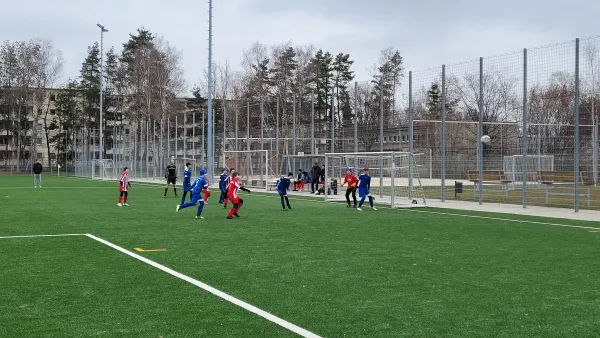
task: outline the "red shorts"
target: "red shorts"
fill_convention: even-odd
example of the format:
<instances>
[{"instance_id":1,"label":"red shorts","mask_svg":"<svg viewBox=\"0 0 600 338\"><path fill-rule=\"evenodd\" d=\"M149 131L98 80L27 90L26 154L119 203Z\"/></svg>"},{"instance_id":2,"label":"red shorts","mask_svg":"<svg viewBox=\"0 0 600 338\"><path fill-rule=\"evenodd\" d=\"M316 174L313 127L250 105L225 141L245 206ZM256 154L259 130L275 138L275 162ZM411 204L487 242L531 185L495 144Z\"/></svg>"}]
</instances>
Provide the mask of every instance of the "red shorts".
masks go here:
<instances>
[{"instance_id":1,"label":"red shorts","mask_svg":"<svg viewBox=\"0 0 600 338\"><path fill-rule=\"evenodd\" d=\"M128 191L128 187L124 187L120 186L119 189L120 192L126 192Z\"/></svg>"},{"instance_id":2,"label":"red shorts","mask_svg":"<svg viewBox=\"0 0 600 338\"><path fill-rule=\"evenodd\" d=\"M228 196L229 201L233 202L232 203L232 204L236 204L239 203L240 198L239 196L234 198L231 197L233 196Z\"/></svg>"}]
</instances>

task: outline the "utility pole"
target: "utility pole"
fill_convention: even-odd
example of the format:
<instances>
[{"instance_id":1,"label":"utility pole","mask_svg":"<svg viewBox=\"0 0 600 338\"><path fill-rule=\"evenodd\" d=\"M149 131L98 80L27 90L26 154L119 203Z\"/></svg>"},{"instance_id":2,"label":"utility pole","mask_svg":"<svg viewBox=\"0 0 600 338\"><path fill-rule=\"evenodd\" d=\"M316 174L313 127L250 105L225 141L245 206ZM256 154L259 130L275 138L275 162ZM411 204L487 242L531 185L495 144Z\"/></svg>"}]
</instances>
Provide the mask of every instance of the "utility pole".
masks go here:
<instances>
[{"instance_id":1,"label":"utility pole","mask_svg":"<svg viewBox=\"0 0 600 338\"><path fill-rule=\"evenodd\" d=\"M96 24L100 29L101 34L100 65L100 96L99 119L99 152L98 159L103 159L103 88L104 78L103 80L104 75L103 66L103 34L108 31L102 24Z\"/></svg>"}]
</instances>

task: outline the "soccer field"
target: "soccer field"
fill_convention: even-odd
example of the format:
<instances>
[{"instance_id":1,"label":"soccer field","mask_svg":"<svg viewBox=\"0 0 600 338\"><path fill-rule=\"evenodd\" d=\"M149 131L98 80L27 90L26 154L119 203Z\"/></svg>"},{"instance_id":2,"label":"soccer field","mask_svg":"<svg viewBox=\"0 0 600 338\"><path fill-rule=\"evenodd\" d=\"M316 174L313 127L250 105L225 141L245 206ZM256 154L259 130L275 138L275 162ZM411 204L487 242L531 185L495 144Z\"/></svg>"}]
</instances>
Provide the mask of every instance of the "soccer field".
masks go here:
<instances>
[{"instance_id":1,"label":"soccer field","mask_svg":"<svg viewBox=\"0 0 600 338\"><path fill-rule=\"evenodd\" d=\"M276 195L241 192L245 202L238 219L229 220L215 193L204 208L204 220L194 219L196 207L174 212L180 199L174 199L172 191L163 199L164 187L132 183L128 208L117 208L118 183L69 178L44 177L44 188L34 189L31 177L0 177L0 337L294 337L299 331L324 337L563 336L600 336L600 223L422 208L411 210L369 209L359 212L343 205L294 196L291 201L293 210L283 211ZM15 237L11 236L75 234L55 237ZM164 250L138 253L135 248Z\"/></svg>"}]
</instances>

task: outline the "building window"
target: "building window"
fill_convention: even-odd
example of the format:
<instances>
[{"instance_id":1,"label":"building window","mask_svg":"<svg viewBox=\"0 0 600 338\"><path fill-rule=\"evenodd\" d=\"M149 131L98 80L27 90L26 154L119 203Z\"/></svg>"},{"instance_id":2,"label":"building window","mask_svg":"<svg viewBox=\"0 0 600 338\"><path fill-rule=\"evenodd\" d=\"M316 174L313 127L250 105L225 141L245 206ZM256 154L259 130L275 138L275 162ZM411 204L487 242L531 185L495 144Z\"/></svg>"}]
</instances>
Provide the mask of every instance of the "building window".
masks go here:
<instances>
[{"instance_id":1,"label":"building window","mask_svg":"<svg viewBox=\"0 0 600 338\"><path fill-rule=\"evenodd\" d=\"M43 144L42 143L42 138L37 138L36 143L39 145Z\"/></svg>"},{"instance_id":2,"label":"building window","mask_svg":"<svg viewBox=\"0 0 600 338\"><path fill-rule=\"evenodd\" d=\"M52 101L52 102L56 101L56 95L51 95L50 97L50 101Z\"/></svg>"},{"instance_id":3,"label":"building window","mask_svg":"<svg viewBox=\"0 0 600 338\"><path fill-rule=\"evenodd\" d=\"M56 115L56 110L52 109L50 111L50 115Z\"/></svg>"},{"instance_id":4,"label":"building window","mask_svg":"<svg viewBox=\"0 0 600 338\"><path fill-rule=\"evenodd\" d=\"M40 160L43 158L43 154L41 153L37 153L37 159Z\"/></svg>"}]
</instances>

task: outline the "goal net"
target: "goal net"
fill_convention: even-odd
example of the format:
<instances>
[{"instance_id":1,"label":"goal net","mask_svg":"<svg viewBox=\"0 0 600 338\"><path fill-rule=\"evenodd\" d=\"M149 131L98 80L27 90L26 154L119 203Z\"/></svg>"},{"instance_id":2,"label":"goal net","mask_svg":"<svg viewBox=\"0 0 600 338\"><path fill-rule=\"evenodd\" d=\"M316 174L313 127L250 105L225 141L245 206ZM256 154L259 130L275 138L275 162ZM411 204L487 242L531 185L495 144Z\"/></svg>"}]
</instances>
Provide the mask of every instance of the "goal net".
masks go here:
<instances>
[{"instance_id":1,"label":"goal net","mask_svg":"<svg viewBox=\"0 0 600 338\"><path fill-rule=\"evenodd\" d=\"M347 168L351 168L358 176L363 169L368 168L371 179L370 191L377 204L386 204L392 207L411 207L426 206L426 201L415 159L414 154L406 152L367 152L363 153L331 153L325 154L325 201L345 201L345 188L340 187ZM334 187L337 183L337 192Z\"/></svg>"},{"instance_id":2,"label":"goal net","mask_svg":"<svg viewBox=\"0 0 600 338\"><path fill-rule=\"evenodd\" d=\"M250 187L269 189L268 188L271 179L277 177L275 173L270 166L269 155L269 150L251 150L249 151L224 151L224 159L223 168L231 169L235 169L238 173L243 184Z\"/></svg>"},{"instance_id":3,"label":"goal net","mask_svg":"<svg viewBox=\"0 0 600 338\"><path fill-rule=\"evenodd\" d=\"M308 154L304 155L283 155L283 165L281 166L280 173L282 175L287 175L290 171L295 175L297 174L298 170L302 170L304 172L310 172L311 169L317 162L319 166L323 166L325 163L325 155L319 155Z\"/></svg>"},{"instance_id":4,"label":"goal net","mask_svg":"<svg viewBox=\"0 0 600 338\"><path fill-rule=\"evenodd\" d=\"M120 174L118 169L116 166L114 161L110 159L101 159L93 161L92 170L92 179L109 180L117 180L120 178L119 175Z\"/></svg>"},{"instance_id":5,"label":"goal net","mask_svg":"<svg viewBox=\"0 0 600 338\"><path fill-rule=\"evenodd\" d=\"M526 155L526 164L522 155L513 155L509 156L504 156L503 161L503 168L506 179L512 181L511 187L518 185L523 186L523 169L525 165L527 174L526 179L527 185L538 185L539 184L538 172L543 171L554 171L554 155Z\"/></svg>"}]
</instances>

